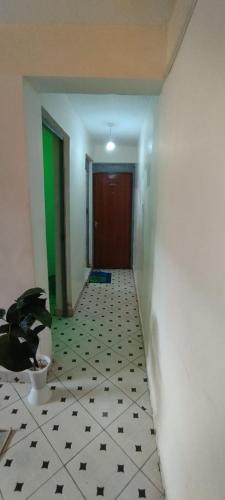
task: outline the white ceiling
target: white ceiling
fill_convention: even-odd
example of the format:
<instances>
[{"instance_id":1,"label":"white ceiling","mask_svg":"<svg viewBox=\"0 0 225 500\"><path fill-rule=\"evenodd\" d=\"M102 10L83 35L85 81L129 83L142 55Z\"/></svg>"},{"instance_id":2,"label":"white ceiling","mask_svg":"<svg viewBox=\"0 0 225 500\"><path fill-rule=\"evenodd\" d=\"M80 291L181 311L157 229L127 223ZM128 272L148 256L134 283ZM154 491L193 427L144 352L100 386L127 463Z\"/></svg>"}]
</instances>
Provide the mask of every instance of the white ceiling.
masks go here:
<instances>
[{"instance_id":1,"label":"white ceiling","mask_svg":"<svg viewBox=\"0 0 225 500\"><path fill-rule=\"evenodd\" d=\"M72 95L67 95L75 111L80 117L96 144L101 144L105 143L109 135L109 127L106 125L111 121L114 125L112 128L112 135L118 145L136 145L144 121L147 113L151 108L151 98L144 96L106 95L89 95L76 94Z\"/></svg>"},{"instance_id":2,"label":"white ceiling","mask_svg":"<svg viewBox=\"0 0 225 500\"><path fill-rule=\"evenodd\" d=\"M157 23L166 22L170 17L175 0L0 0L0 23L105 23L109 24L114 23L122 24Z\"/></svg>"}]
</instances>

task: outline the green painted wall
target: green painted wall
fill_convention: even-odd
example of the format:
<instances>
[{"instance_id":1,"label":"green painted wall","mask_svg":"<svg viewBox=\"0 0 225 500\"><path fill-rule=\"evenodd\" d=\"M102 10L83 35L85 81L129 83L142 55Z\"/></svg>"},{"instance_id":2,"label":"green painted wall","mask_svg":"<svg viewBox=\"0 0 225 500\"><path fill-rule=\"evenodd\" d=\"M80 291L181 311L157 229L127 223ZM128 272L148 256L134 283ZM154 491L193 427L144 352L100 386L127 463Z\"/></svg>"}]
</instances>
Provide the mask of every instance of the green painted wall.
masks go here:
<instances>
[{"instance_id":1,"label":"green painted wall","mask_svg":"<svg viewBox=\"0 0 225 500\"><path fill-rule=\"evenodd\" d=\"M58 158L57 155L59 155L59 140L54 133L44 126L43 126L42 130L43 138L43 151L44 173L45 204L46 224L47 257L48 259L48 275L51 276L55 275L55 268L56 264L55 260L55 234L56 228L55 205L55 166Z\"/></svg>"}]
</instances>

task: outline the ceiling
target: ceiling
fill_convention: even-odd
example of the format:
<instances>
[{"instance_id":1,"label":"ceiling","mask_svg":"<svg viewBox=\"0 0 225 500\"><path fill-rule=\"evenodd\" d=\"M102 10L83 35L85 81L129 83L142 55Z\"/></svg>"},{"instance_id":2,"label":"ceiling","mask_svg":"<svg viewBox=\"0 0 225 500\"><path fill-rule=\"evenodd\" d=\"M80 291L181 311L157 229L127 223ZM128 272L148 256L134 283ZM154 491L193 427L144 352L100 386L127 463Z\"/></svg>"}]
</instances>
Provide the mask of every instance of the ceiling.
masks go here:
<instances>
[{"instance_id":1,"label":"ceiling","mask_svg":"<svg viewBox=\"0 0 225 500\"><path fill-rule=\"evenodd\" d=\"M25 77L38 93L42 93L85 94L110 94L151 96L160 94L162 86L162 80L148 80L120 78L107 78L85 77L56 77L52 76L48 77Z\"/></svg>"},{"instance_id":2,"label":"ceiling","mask_svg":"<svg viewBox=\"0 0 225 500\"><path fill-rule=\"evenodd\" d=\"M151 98L144 96L100 95L89 95L75 94L68 97L76 113L78 114L85 125L95 143L100 144L104 144L109 136L109 128L107 124L111 121L114 125L112 128L112 136L118 145L136 145L140 134L141 129L147 113L151 108Z\"/></svg>"},{"instance_id":3,"label":"ceiling","mask_svg":"<svg viewBox=\"0 0 225 500\"><path fill-rule=\"evenodd\" d=\"M0 23L95 23L118 24L153 24L166 22L170 17L175 0L0 0Z\"/></svg>"}]
</instances>

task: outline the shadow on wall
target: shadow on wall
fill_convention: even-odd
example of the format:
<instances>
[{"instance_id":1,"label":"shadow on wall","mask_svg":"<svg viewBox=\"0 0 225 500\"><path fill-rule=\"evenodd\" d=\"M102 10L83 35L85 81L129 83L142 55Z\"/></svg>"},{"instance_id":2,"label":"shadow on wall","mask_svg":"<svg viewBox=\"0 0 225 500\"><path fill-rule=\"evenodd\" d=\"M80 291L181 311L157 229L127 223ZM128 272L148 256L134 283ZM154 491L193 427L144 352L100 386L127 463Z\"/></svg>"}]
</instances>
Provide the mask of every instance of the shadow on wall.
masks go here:
<instances>
[{"instance_id":1,"label":"shadow on wall","mask_svg":"<svg viewBox=\"0 0 225 500\"><path fill-rule=\"evenodd\" d=\"M153 312L150 321L150 334L148 337L148 342L146 346L146 353L147 363L150 371L149 376L150 381L151 401L153 409L155 422L157 427L158 421L158 416L161 412L160 410L162 402L162 378L160 364L160 353L159 338L158 323L157 318Z\"/></svg>"}]
</instances>

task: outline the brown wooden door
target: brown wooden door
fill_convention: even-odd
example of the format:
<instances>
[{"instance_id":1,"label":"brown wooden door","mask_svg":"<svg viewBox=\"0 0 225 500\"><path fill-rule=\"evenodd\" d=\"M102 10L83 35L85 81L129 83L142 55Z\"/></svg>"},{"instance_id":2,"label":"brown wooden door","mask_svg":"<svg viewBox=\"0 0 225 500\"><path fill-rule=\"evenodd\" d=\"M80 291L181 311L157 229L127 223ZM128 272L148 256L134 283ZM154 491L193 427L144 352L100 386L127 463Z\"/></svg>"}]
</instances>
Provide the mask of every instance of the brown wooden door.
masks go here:
<instances>
[{"instance_id":1,"label":"brown wooden door","mask_svg":"<svg viewBox=\"0 0 225 500\"><path fill-rule=\"evenodd\" d=\"M132 173L95 173L93 176L93 205L94 211L93 215L94 225L94 268L130 268L131 264L131 248L132 192Z\"/></svg>"}]
</instances>

